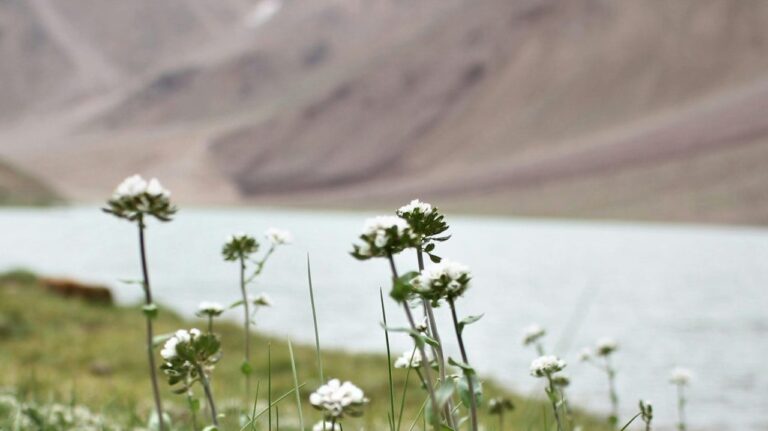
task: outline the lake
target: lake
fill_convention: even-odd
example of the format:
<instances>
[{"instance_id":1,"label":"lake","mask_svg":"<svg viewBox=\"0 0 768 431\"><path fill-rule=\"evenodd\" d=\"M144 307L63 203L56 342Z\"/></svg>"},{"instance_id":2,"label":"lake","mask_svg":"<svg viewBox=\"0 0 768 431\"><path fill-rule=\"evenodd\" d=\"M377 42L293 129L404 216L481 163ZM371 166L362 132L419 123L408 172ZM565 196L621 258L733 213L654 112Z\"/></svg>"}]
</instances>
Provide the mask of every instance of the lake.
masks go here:
<instances>
[{"instance_id":1,"label":"lake","mask_svg":"<svg viewBox=\"0 0 768 431\"><path fill-rule=\"evenodd\" d=\"M579 350L602 336L614 337L622 344L615 360L619 368L618 386L625 418L634 413L639 398L652 399L658 424L669 430L675 419L675 390L667 381L669 370L676 365L692 368L696 377L690 388L688 417L697 430L767 430L768 422L768 372L764 371L768 346L768 229L556 221L448 216L453 239L438 246L438 254L467 264L473 269L473 285L457 306L461 315L486 313L483 319L466 330L470 359L482 373L524 393L541 390L527 371L534 352L521 346L521 330L534 321L550 329L545 343L570 363L566 369L574 382L568 392L578 405L604 412L608 404L605 376L577 359ZM250 291L270 294L276 305L258 312L258 329L311 344L313 333L306 274L307 254L311 259L322 345L356 351L384 351L378 290L389 282L386 261L357 262L347 254L366 217L376 214L255 209L183 209L171 224L150 223L147 234L153 289L157 300L190 317L202 299L230 303L239 298L237 264L222 261L220 250L226 236L238 231L259 234L272 225L293 231L296 242L278 250ZM23 266L51 276L65 276L110 285L121 303L137 302L142 296L139 287L117 281L140 278L136 227L100 212L96 206L67 208L0 210L0 269ZM458 356L448 325L446 308L437 311L444 321L442 335L452 356ZM416 258L411 252L397 258L400 272L416 268ZM401 318L402 311L390 300L386 307L392 321ZM408 348L407 335L394 334L393 341L399 351Z\"/></svg>"}]
</instances>

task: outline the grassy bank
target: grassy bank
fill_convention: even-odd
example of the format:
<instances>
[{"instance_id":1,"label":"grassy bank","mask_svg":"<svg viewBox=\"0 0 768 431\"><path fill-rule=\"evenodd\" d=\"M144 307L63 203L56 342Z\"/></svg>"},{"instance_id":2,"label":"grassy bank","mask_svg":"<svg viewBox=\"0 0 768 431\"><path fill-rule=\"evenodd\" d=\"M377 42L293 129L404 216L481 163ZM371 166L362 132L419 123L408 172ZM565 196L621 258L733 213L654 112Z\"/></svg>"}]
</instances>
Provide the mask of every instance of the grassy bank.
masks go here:
<instances>
[{"instance_id":1,"label":"grassy bank","mask_svg":"<svg viewBox=\"0 0 768 431\"><path fill-rule=\"evenodd\" d=\"M82 404L124 426L143 426L152 405L142 340L144 328L140 308L96 305L73 299L63 298L45 291L31 274L15 273L0 277L0 365L0 388L13 391L24 401L45 403L52 401ZM324 350L322 357L326 376L352 380L364 390L370 401L362 418L350 421L346 429L382 430L387 428L386 421L389 400L386 357L382 355L358 354ZM240 370L242 329L229 323L219 323L215 329L222 337L224 355L214 374L214 393L226 415L222 429L237 429L237 409L245 403L240 397L244 391ZM286 341L258 334L253 337L256 359L255 378L259 383L259 409L266 405L267 392L268 348L271 344L272 393L274 398L291 390L293 386L290 360ZM516 406L515 411L507 415L507 429L548 429L545 424L552 425L547 404L542 400L525 399L505 392L491 382L485 381L485 400L498 395L508 396ZM309 425L317 421L320 416L309 407L308 396L319 384L314 347L294 346L300 383L307 382L301 391L305 422ZM190 420L184 396L175 394L162 384L165 406L181 429L189 429ZM409 429L424 400L424 393L417 387L415 378L411 375L402 428ZM162 310L157 320L158 333L167 333L180 328L205 327L203 321L186 321L170 311ZM274 414L279 414L281 429L296 429L297 408L294 396L289 396L280 403ZM579 423L589 430L609 429L596 419L579 414ZM481 410L486 429L497 429L497 418L489 415L485 404ZM394 374L396 388L400 392L405 382L405 371L395 369ZM261 429L266 429L266 414ZM383 337L383 332L372 336ZM396 393L398 406L400 393Z\"/></svg>"}]
</instances>

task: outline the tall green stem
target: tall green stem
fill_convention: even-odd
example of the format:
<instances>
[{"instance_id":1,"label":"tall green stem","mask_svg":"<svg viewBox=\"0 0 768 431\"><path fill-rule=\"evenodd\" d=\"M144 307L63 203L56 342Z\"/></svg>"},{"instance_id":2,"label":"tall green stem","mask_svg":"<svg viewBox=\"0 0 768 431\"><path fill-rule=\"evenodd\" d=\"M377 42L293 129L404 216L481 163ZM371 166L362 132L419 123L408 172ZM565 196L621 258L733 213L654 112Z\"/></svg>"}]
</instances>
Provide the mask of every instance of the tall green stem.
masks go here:
<instances>
[{"instance_id":1,"label":"tall green stem","mask_svg":"<svg viewBox=\"0 0 768 431\"><path fill-rule=\"evenodd\" d=\"M563 429L558 409L558 403L557 396L558 392L555 386L551 375L548 373L546 374L549 386L547 393L551 403L557 426L558 431L563 431Z\"/></svg>"},{"instance_id":2,"label":"tall green stem","mask_svg":"<svg viewBox=\"0 0 768 431\"><path fill-rule=\"evenodd\" d=\"M146 338L148 361L154 399L159 424L159 431L165 431L165 423L163 415L162 403L159 390L153 346L153 317L146 314ZM143 276L143 283L145 298L145 303L149 306L153 304L146 256L146 252L144 232L145 227L142 216L139 216L138 223L141 264Z\"/></svg>"},{"instance_id":3,"label":"tall green stem","mask_svg":"<svg viewBox=\"0 0 768 431\"><path fill-rule=\"evenodd\" d=\"M677 386L678 400L677 404L678 412L678 425L677 427L679 431L686 431L685 410L684 412L686 402L684 394L683 385L678 384Z\"/></svg>"},{"instance_id":4,"label":"tall green stem","mask_svg":"<svg viewBox=\"0 0 768 431\"><path fill-rule=\"evenodd\" d=\"M438 363L438 371L441 383L445 381L446 377L444 353L442 347L442 341L438 329L432 306L427 299L422 299L424 310L428 323L429 335L437 341L437 346L432 346L432 350ZM449 400L445 407L445 415L450 427L455 429L455 419L453 416L453 406L452 400ZM417 259L419 271L424 271L424 265L423 250L421 246L417 246Z\"/></svg>"},{"instance_id":5,"label":"tall green stem","mask_svg":"<svg viewBox=\"0 0 768 431\"><path fill-rule=\"evenodd\" d=\"M463 362L468 365L469 363L458 318L457 316L455 304L453 299L449 297L448 302L450 307L456 335L459 346L462 359ZM472 431L478 431L477 404L473 384L473 380L471 375L465 371L465 376L467 380L468 388L470 395L470 412Z\"/></svg>"},{"instance_id":6,"label":"tall green stem","mask_svg":"<svg viewBox=\"0 0 768 431\"><path fill-rule=\"evenodd\" d=\"M609 421L614 427L618 427L619 421L619 400L615 382L615 375L616 373L611 363L609 354L605 356L606 366L606 371L609 383L609 395L611 403L611 416L609 417Z\"/></svg>"},{"instance_id":7,"label":"tall green stem","mask_svg":"<svg viewBox=\"0 0 768 431\"><path fill-rule=\"evenodd\" d=\"M438 412L439 412L438 405L432 382L430 369L425 350L422 343L419 343L414 340L417 348L418 348L422 358L422 367L427 384L425 385L428 392L432 409L434 420L433 425L437 431L440 427ZM411 311L407 301L403 301L404 310L412 331L418 331ZM393 282L396 282L399 277L395 264L393 256L389 254L387 254L388 259L393 278Z\"/></svg>"},{"instance_id":8,"label":"tall green stem","mask_svg":"<svg viewBox=\"0 0 768 431\"><path fill-rule=\"evenodd\" d=\"M246 401L250 400L251 387L250 380L251 369L250 362L250 307L249 300L246 289L246 285L245 274L246 266L244 257L240 257L240 286L244 308L244 362L242 366L242 370L245 375L244 383L245 387Z\"/></svg>"},{"instance_id":9,"label":"tall green stem","mask_svg":"<svg viewBox=\"0 0 768 431\"><path fill-rule=\"evenodd\" d=\"M196 367L201 380L208 403L212 419L213 424L218 427L219 425L218 420L218 416L216 408L209 381L202 367L197 363Z\"/></svg>"}]
</instances>

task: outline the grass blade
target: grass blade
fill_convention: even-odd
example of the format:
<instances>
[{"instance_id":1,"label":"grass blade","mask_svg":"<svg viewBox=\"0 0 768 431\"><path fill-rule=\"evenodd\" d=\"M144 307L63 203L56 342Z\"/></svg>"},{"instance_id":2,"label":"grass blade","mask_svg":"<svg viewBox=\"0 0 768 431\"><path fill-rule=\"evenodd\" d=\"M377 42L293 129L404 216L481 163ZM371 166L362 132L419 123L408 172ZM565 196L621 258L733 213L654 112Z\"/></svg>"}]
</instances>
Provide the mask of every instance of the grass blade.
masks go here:
<instances>
[{"instance_id":1,"label":"grass blade","mask_svg":"<svg viewBox=\"0 0 768 431\"><path fill-rule=\"evenodd\" d=\"M293 375L294 387L296 398L299 419L300 429L303 431L305 429L304 425L302 407L301 402L301 398L299 390L299 386L298 382L296 366L293 349L292 348L292 343L288 340L288 345Z\"/></svg>"},{"instance_id":2,"label":"grass blade","mask_svg":"<svg viewBox=\"0 0 768 431\"><path fill-rule=\"evenodd\" d=\"M384 302L382 289L380 287L380 299L384 330L386 347L387 357L388 380L390 401L390 415L389 413L390 421L390 430L394 431L395 402L394 397L394 389L392 369L392 361L390 345L387 327L388 327Z\"/></svg>"},{"instance_id":3,"label":"grass blade","mask_svg":"<svg viewBox=\"0 0 768 431\"><path fill-rule=\"evenodd\" d=\"M315 338L317 362L318 366L318 371L321 383L325 382L323 371L322 359L321 354L319 336L318 326L317 321L316 308L314 298L313 287L311 273L311 267L310 262L309 255L307 255L307 270L309 289L313 320Z\"/></svg>"}]
</instances>

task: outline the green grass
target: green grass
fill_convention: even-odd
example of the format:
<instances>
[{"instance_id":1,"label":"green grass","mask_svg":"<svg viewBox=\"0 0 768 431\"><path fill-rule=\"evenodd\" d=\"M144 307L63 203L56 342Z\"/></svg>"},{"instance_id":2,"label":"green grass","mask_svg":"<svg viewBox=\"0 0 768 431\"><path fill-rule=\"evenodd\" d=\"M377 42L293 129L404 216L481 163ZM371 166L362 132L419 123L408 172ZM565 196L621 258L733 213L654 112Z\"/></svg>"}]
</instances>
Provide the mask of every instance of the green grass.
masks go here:
<instances>
[{"instance_id":1,"label":"green grass","mask_svg":"<svg viewBox=\"0 0 768 431\"><path fill-rule=\"evenodd\" d=\"M0 388L15 390L23 400L43 402L54 400L65 403L75 401L126 426L143 425L152 406L150 386L144 349L144 323L140 307L94 306L79 300L65 299L48 293L38 285L34 276L24 272L13 272L0 277ZM345 429L388 430L387 416L390 405L386 356L376 354L353 354L325 349L322 355L325 377L352 381L364 390L370 401L362 418L345 420ZM213 390L220 410L227 414L221 429L238 431L236 408L245 402L240 398L243 388L240 371L242 331L236 323L219 322L214 330L222 336L223 356L213 375ZM287 341L257 333L253 338L254 354L254 383L259 382L259 410L267 400L267 344L271 342L272 399L293 390L295 384ZM491 382L485 381L485 400L493 396L506 395L512 399L518 409L506 416L507 430L543 430L545 422L552 425L547 403L541 399L527 399L504 392ZM315 347L293 344L298 384L306 383L301 390L304 422L309 429L321 416L308 405L307 397L319 384ZM180 429L190 429L185 396L171 393L164 379L162 383L164 404ZM170 332L180 328L205 327L204 321L186 321L163 307L156 325L158 334ZM402 429L408 429L426 397L411 377ZM299 429L295 395L291 394L279 403L280 427L285 430ZM600 420L580 414L578 422L586 429L598 431L610 429ZM393 376L398 406L406 371L394 370ZM487 405L481 407L481 419L489 431L497 429L496 418L487 414ZM199 412L198 423L208 423L204 412ZM266 415L263 415L260 429L266 429ZM383 332L370 335L380 337L384 343ZM201 391L196 395L204 402Z\"/></svg>"}]
</instances>

